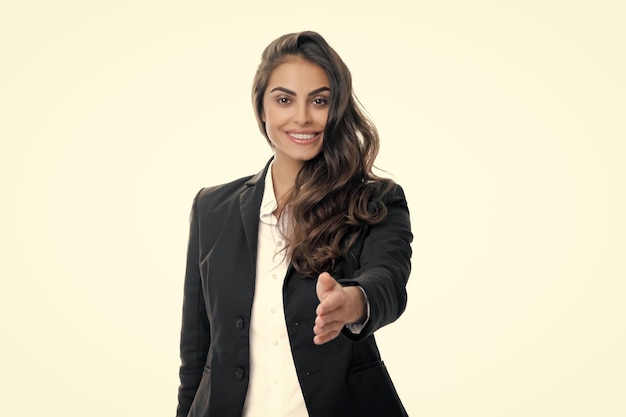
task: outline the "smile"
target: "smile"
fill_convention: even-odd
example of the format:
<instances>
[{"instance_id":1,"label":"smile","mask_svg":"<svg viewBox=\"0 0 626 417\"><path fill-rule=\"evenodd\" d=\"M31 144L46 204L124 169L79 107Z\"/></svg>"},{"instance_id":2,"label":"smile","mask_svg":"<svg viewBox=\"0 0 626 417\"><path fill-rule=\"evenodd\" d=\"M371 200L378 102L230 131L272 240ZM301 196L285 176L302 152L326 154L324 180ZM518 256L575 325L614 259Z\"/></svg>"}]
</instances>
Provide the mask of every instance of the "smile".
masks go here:
<instances>
[{"instance_id":1,"label":"smile","mask_svg":"<svg viewBox=\"0 0 626 417\"><path fill-rule=\"evenodd\" d=\"M299 145L309 145L317 142L321 137L320 132L302 132L286 131L285 133L288 139L292 142Z\"/></svg>"},{"instance_id":2,"label":"smile","mask_svg":"<svg viewBox=\"0 0 626 417\"><path fill-rule=\"evenodd\" d=\"M287 133L289 136L295 139L300 140L308 140L313 139L316 135L317 137L317 133L306 133L308 134L302 133Z\"/></svg>"}]
</instances>

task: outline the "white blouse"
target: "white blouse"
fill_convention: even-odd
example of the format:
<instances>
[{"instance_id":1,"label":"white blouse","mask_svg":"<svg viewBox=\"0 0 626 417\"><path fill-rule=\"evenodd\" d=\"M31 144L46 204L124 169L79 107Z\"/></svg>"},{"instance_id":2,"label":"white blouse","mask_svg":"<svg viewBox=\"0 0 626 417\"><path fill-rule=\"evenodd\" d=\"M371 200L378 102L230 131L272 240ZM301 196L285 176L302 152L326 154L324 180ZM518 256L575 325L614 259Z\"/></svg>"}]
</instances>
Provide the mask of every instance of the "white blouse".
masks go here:
<instances>
[{"instance_id":1,"label":"white blouse","mask_svg":"<svg viewBox=\"0 0 626 417\"><path fill-rule=\"evenodd\" d=\"M296 372L289 341L284 312L282 288L290 261L282 250L284 245L277 219L273 213L277 207L271 172L273 165L272 161L266 175L264 193L260 208L255 289L250 322L250 379L242 417L308 417L308 413ZM351 332L358 335L369 319L370 307L365 293L367 315L364 323L345 325ZM287 217L282 215L281 221Z\"/></svg>"},{"instance_id":2,"label":"white blouse","mask_svg":"<svg viewBox=\"0 0 626 417\"><path fill-rule=\"evenodd\" d=\"M260 209L260 214L255 292L252 308L250 328L250 379L242 417L309 417L297 376L289 342L284 312L282 287L288 269L289 261L283 252L284 242L280 234L277 219L273 213L277 207L270 166L265 179L265 189Z\"/></svg>"}]
</instances>

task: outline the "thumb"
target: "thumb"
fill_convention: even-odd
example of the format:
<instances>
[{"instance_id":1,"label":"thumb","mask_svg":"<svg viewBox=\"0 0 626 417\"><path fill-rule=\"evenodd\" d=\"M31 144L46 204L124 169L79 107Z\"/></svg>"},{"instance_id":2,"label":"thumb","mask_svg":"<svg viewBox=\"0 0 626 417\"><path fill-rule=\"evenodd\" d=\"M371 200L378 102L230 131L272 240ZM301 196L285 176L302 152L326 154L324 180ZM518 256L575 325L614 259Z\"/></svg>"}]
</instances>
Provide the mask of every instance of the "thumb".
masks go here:
<instances>
[{"instance_id":1,"label":"thumb","mask_svg":"<svg viewBox=\"0 0 626 417\"><path fill-rule=\"evenodd\" d=\"M331 291L334 287L334 286L338 284L328 272L323 272L325 273L320 274L316 285L316 291L319 301L323 301L327 293Z\"/></svg>"}]
</instances>

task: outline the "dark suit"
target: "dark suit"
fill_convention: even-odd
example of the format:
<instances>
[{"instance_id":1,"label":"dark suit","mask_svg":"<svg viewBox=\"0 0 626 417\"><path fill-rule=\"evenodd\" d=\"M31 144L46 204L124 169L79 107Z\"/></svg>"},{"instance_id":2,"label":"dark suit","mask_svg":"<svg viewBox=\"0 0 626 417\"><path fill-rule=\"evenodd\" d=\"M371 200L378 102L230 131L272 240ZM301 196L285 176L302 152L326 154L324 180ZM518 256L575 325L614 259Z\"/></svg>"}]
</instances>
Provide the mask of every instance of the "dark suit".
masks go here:
<instances>
[{"instance_id":1,"label":"dark suit","mask_svg":"<svg viewBox=\"0 0 626 417\"><path fill-rule=\"evenodd\" d=\"M180 351L181 357L178 416L209 417L241 416L247 390L249 374L249 326L254 293L259 213L267 167L259 174L222 185L201 190L193 202L185 281ZM402 189L397 186L385 199L389 214L383 222L367 229L346 259L338 263L331 275L343 285L359 285L365 290L370 306L370 318L360 335L353 335L347 330L334 340L321 346L313 345L313 328L318 302L315 286L317 278L303 278L290 266L283 285L283 296L285 319L297 375L310 417L382 416L389 417L406 415L379 354L373 335L374 331L398 318L406 306L406 282L410 272L411 243L412 238L408 210Z\"/></svg>"}]
</instances>

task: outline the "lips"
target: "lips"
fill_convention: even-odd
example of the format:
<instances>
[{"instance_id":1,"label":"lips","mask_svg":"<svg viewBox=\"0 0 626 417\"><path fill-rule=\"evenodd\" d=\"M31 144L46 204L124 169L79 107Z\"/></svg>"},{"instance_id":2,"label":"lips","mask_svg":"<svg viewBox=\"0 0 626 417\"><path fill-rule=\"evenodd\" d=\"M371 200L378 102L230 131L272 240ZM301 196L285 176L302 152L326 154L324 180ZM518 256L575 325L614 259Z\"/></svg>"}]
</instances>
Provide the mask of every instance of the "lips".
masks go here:
<instances>
[{"instance_id":1,"label":"lips","mask_svg":"<svg viewBox=\"0 0 626 417\"><path fill-rule=\"evenodd\" d=\"M312 133L308 134L298 133L288 133L292 138L300 140L309 140L315 137L318 134Z\"/></svg>"},{"instance_id":2,"label":"lips","mask_svg":"<svg viewBox=\"0 0 626 417\"><path fill-rule=\"evenodd\" d=\"M287 131L289 132L285 132L288 138L292 141L298 144L307 144L312 142L320 137L320 132L291 132Z\"/></svg>"}]
</instances>

